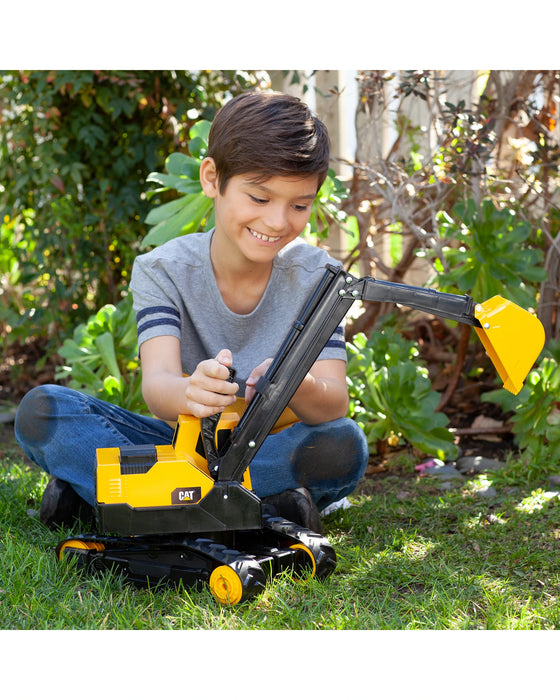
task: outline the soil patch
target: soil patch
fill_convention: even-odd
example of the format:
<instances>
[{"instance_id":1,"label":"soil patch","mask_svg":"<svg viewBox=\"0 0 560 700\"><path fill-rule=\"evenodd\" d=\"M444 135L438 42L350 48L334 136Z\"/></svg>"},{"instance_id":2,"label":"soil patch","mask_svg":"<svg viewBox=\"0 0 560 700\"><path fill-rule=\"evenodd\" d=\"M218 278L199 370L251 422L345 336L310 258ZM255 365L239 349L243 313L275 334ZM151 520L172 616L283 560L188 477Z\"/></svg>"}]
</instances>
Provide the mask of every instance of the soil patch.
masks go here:
<instances>
[{"instance_id":1,"label":"soil patch","mask_svg":"<svg viewBox=\"0 0 560 700\"><path fill-rule=\"evenodd\" d=\"M26 342L15 341L4 349L0 361L0 405L9 405L16 406L28 390L39 385L53 382L57 365L62 363L62 358L49 357L46 350L48 343L47 339L34 338Z\"/></svg>"}]
</instances>

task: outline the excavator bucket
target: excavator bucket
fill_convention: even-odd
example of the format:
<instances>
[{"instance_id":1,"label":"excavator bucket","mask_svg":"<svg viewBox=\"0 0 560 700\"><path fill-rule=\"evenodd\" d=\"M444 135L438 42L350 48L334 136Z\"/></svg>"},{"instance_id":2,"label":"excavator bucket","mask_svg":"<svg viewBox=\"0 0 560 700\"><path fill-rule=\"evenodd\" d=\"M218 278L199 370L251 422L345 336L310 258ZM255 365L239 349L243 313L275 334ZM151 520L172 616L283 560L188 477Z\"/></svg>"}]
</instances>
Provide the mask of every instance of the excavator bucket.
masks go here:
<instances>
[{"instance_id":1,"label":"excavator bucket","mask_svg":"<svg viewBox=\"0 0 560 700\"><path fill-rule=\"evenodd\" d=\"M545 341L544 328L536 316L498 295L476 306L474 315L481 324L481 328L475 327L477 334L504 384L504 388L514 394L519 393L526 377L542 349Z\"/></svg>"}]
</instances>

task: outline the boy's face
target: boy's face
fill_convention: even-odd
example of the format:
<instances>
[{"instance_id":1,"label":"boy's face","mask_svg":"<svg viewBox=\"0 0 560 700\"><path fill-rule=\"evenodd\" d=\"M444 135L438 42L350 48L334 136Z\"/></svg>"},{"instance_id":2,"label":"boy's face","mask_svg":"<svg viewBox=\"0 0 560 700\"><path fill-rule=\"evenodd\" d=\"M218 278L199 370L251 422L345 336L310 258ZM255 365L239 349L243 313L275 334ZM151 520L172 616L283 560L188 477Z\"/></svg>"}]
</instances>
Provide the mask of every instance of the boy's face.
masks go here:
<instances>
[{"instance_id":1,"label":"boy's face","mask_svg":"<svg viewBox=\"0 0 560 700\"><path fill-rule=\"evenodd\" d=\"M269 263L278 251L301 234L309 220L312 204L316 195L318 182L318 176L273 176L263 182L256 182L256 175L249 173L235 176L230 179L223 194L219 193L217 182L210 169L207 173L201 172L201 181L206 195L214 199L215 209L216 235L231 244L247 259L256 263Z\"/></svg>"}]
</instances>

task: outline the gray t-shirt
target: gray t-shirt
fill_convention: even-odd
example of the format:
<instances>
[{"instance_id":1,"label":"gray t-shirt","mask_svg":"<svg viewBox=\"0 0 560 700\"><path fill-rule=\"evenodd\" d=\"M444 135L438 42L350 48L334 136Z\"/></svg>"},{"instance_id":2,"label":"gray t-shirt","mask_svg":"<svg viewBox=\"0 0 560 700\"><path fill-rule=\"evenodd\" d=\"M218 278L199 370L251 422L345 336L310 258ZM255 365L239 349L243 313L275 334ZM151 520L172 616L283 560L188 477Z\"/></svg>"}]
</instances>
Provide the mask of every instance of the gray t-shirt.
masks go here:
<instances>
[{"instance_id":1,"label":"gray t-shirt","mask_svg":"<svg viewBox=\"0 0 560 700\"><path fill-rule=\"evenodd\" d=\"M137 320L139 345L153 337L167 335L176 336L180 341L182 367L184 374L191 375L200 361L215 357L223 347L231 350L240 388L239 395L244 396L246 378L260 362L275 355L310 294L324 274L326 263L341 265L321 249L298 238L282 249L275 258L269 283L258 305L251 313L243 315L232 312L225 304L218 289L210 258L211 231L191 234L174 239L135 259L130 283ZM322 351L318 359L347 359L342 324Z\"/></svg>"}]
</instances>

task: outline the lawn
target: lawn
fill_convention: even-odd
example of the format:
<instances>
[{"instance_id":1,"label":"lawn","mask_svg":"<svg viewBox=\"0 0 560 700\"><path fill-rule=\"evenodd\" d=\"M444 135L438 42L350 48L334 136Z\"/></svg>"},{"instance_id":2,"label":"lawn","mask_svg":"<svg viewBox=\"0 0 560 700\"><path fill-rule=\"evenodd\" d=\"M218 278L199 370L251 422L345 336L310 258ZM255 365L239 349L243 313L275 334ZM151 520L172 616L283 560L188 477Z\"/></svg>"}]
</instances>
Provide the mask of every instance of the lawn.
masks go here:
<instances>
[{"instance_id":1,"label":"lawn","mask_svg":"<svg viewBox=\"0 0 560 700\"><path fill-rule=\"evenodd\" d=\"M71 530L50 531L38 522L37 513L46 477L25 460L17 447L4 439L0 465L0 630L14 630L556 630L560 625L560 562L558 556L560 532L560 500L549 484L548 475L533 471L531 480L520 466L512 462L501 472L476 475L443 485L437 477L419 476L410 457L395 459L384 472L367 476L352 499L352 507L325 517L325 533L337 551L338 567L328 580L294 580L288 574L271 581L263 594L236 607L221 607L208 592L166 588L154 590L137 588L112 575L84 576L69 561L57 562L53 548ZM481 497L480 484L494 486L494 496Z\"/></svg>"}]
</instances>

